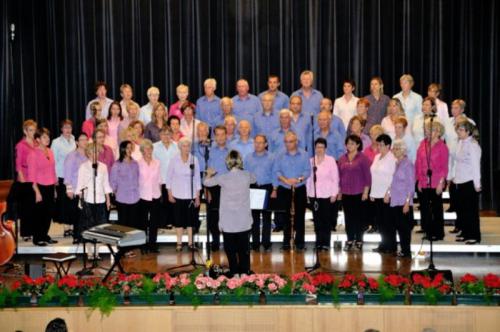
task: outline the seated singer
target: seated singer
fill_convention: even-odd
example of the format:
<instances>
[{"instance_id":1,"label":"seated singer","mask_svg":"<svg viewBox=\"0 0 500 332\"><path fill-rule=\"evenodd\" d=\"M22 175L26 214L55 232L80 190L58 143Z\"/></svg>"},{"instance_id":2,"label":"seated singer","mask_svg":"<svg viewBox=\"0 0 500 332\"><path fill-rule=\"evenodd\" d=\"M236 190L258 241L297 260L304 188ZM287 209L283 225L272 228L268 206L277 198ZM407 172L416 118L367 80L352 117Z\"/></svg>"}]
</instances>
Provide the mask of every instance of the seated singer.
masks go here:
<instances>
[{"instance_id":1,"label":"seated singer","mask_svg":"<svg viewBox=\"0 0 500 332\"><path fill-rule=\"evenodd\" d=\"M240 155L237 151L231 150L225 160L226 166L229 171L228 173L218 175L214 177L216 171L210 167L207 171L207 175L203 184L209 187L220 186L220 212L219 227L223 234L224 248L228 259L230 271L230 276L237 274L248 274L252 273L250 270L249 235L252 224L252 217L250 207L250 185L256 182L256 178L252 173L243 170L243 162Z\"/></svg>"},{"instance_id":2,"label":"seated singer","mask_svg":"<svg viewBox=\"0 0 500 332\"><path fill-rule=\"evenodd\" d=\"M305 180L310 176L311 170L308 154L303 150L299 149L297 136L293 131L288 131L285 135L284 139L286 151L279 154L276 158L273 168L273 192L270 198L277 198L280 209L285 210L284 231L284 240L281 250L290 250L291 246L290 242L293 229L295 232L295 244L297 250L304 250L305 222L306 195ZM294 222L292 226L291 222L291 215L292 199L294 210Z\"/></svg>"}]
</instances>

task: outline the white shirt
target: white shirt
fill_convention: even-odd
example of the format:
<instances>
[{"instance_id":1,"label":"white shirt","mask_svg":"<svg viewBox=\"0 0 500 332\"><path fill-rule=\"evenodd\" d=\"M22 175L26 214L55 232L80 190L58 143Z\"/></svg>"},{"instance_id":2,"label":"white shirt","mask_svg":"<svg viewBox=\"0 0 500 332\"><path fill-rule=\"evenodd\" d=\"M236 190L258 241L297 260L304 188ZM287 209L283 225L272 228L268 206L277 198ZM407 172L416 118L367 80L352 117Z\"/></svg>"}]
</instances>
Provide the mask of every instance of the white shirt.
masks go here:
<instances>
[{"instance_id":1,"label":"white shirt","mask_svg":"<svg viewBox=\"0 0 500 332\"><path fill-rule=\"evenodd\" d=\"M113 152L114 158L116 160L118 160L119 156L119 150L117 140L109 135L106 135L104 140L104 144L110 147Z\"/></svg>"},{"instance_id":2,"label":"white shirt","mask_svg":"<svg viewBox=\"0 0 500 332\"><path fill-rule=\"evenodd\" d=\"M454 176L455 172L455 157L459 139L455 129L456 119L455 117L450 117L445 124L445 137L446 143L448 147L449 153L449 162L448 175L447 180L452 180ZM468 118L467 119L475 125L475 123L472 119ZM461 115L465 116L464 114Z\"/></svg>"},{"instance_id":3,"label":"white shirt","mask_svg":"<svg viewBox=\"0 0 500 332\"><path fill-rule=\"evenodd\" d=\"M422 102L423 101L422 96L412 91L410 91L409 95L406 97L403 96L403 92L401 92L392 97L400 100L402 104L410 128L412 128L414 118L419 114L421 114Z\"/></svg>"},{"instance_id":4,"label":"white shirt","mask_svg":"<svg viewBox=\"0 0 500 332\"><path fill-rule=\"evenodd\" d=\"M446 123L449 118L448 107L446 103L437 98L436 97L435 102L436 102L437 116L443 124Z\"/></svg>"},{"instance_id":5,"label":"white shirt","mask_svg":"<svg viewBox=\"0 0 500 332\"><path fill-rule=\"evenodd\" d=\"M381 125L384 130L384 133L388 135L394 140L396 134L395 131L395 126L390 116L387 116L382 119ZM411 134L411 130L409 126L407 126L404 133L412 135Z\"/></svg>"},{"instance_id":6,"label":"white shirt","mask_svg":"<svg viewBox=\"0 0 500 332\"><path fill-rule=\"evenodd\" d=\"M357 114L357 103L359 98L353 95L349 101L346 100L345 95L334 100L333 114L341 118L344 124L344 127L347 128L349 123L350 119Z\"/></svg>"},{"instance_id":7,"label":"white shirt","mask_svg":"<svg viewBox=\"0 0 500 332\"><path fill-rule=\"evenodd\" d=\"M138 144L134 143L133 142L134 147L134 151L133 151L131 156L135 161L139 161L143 159L142 152L140 150L140 146Z\"/></svg>"},{"instance_id":8,"label":"white shirt","mask_svg":"<svg viewBox=\"0 0 500 332\"><path fill-rule=\"evenodd\" d=\"M380 153L376 155L372 164L370 168L372 181L370 195L370 197L375 198L384 198L384 197L391 185L393 176L396 168L396 159L390 150L382 159Z\"/></svg>"},{"instance_id":9,"label":"white shirt","mask_svg":"<svg viewBox=\"0 0 500 332\"><path fill-rule=\"evenodd\" d=\"M139 192L140 198L144 200L149 201L160 198L161 194L160 162L153 158L149 164L142 158L142 159L138 161L139 167Z\"/></svg>"},{"instance_id":10,"label":"white shirt","mask_svg":"<svg viewBox=\"0 0 500 332\"><path fill-rule=\"evenodd\" d=\"M455 167L455 172L453 180L454 183L459 184L465 183L470 181L474 181L474 188L481 188L481 149L478 143L470 136L463 140L459 140L455 158L456 162Z\"/></svg>"},{"instance_id":11,"label":"white shirt","mask_svg":"<svg viewBox=\"0 0 500 332\"><path fill-rule=\"evenodd\" d=\"M84 200L88 203L94 203L94 170L92 166L92 162L88 160L81 165L78 171L78 176L77 187L75 191L76 194L81 195L81 191L84 190ZM98 204L105 203L105 195L113 192L109 182L107 166L101 162L97 162L97 177L95 178L96 188L95 192L96 196L95 203Z\"/></svg>"},{"instance_id":12,"label":"white shirt","mask_svg":"<svg viewBox=\"0 0 500 332\"><path fill-rule=\"evenodd\" d=\"M56 174L58 178L64 178L64 163L65 159L68 154L76 149L76 145L74 136L72 134L69 139L64 138L62 135L52 141L51 148L53 152L56 165Z\"/></svg>"},{"instance_id":13,"label":"white shirt","mask_svg":"<svg viewBox=\"0 0 500 332\"><path fill-rule=\"evenodd\" d=\"M200 169L198 159L191 154L190 153L187 162L183 161L180 154L176 154L172 159L168 167L166 179L166 188L173 193L174 198L185 199L191 199L196 197L196 193L201 189ZM194 159L194 172L192 175L190 166ZM193 186L191 186L191 181L193 181Z\"/></svg>"},{"instance_id":14,"label":"white shirt","mask_svg":"<svg viewBox=\"0 0 500 332\"><path fill-rule=\"evenodd\" d=\"M101 112L101 117L102 119L106 119L108 115L110 106L113 101L112 99L108 98L106 98L105 101L105 105L102 109ZM86 108L85 119L87 120L91 118L92 117L91 114L90 105L94 102L100 100L97 98L95 98L88 103Z\"/></svg>"},{"instance_id":15,"label":"white shirt","mask_svg":"<svg viewBox=\"0 0 500 332\"><path fill-rule=\"evenodd\" d=\"M147 124L151 122L151 116L153 111L153 107L150 102L147 104L141 107L139 116L139 120L140 120L145 124Z\"/></svg>"},{"instance_id":16,"label":"white shirt","mask_svg":"<svg viewBox=\"0 0 500 332\"><path fill-rule=\"evenodd\" d=\"M162 141L159 141L153 144L154 151L153 149L153 158L160 161L161 177L161 183L164 184L166 183L167 175L169 164L174 156L179 153L178 145L172 140L168 148L165 145Z\"/></svg>"},{"instance_id":17,"label":"white shirt","mask_svg":"<svg viewBox=\"0 0 500 332\"><path fill-rule=\"evenodd\" d=\"M193 123L192 121L189 125L187 122L184 117L180 120L180 130L183 135L191 140L193 139ZM198 141L198 137L197 133L198 129L198 125L201 121L195 118L194 123L194 127L195 131L194 136L194 141L196 142Z\"/></svg>"},{"instance_id":18,"label":"white shirt","mask_svg":"<svg viewBox=\"0 0 500 332\"><path fill-rule=\"evenodd\" d=\"M127 105L126 101L122 99L120 102L122 114L123 118L129 117L128 116Z\"/></svg>"}]
</instances>

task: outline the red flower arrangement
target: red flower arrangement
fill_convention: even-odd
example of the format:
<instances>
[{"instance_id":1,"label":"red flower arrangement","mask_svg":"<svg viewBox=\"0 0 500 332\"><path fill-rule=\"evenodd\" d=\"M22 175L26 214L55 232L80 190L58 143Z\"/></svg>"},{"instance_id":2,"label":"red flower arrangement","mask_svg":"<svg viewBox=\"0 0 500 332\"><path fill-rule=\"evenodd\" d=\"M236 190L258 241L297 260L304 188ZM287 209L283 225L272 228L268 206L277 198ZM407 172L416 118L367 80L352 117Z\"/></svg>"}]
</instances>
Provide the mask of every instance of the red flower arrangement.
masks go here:
<instances>
[{"instance_id":1,"label":"red flower arrangement","mask_svg":"<svg viewBox=\"0 0 500 332\"><path fill-rule=\"evenodd\" d=\"M445 279L443 273L438 273L432 278L428 275L416 273L412 275L412 292L415 294L423 294L429 304L437 304L437 301L444 295L450 294L452 291L452 285L451 281Z\"/></svg>"}]
</instances>

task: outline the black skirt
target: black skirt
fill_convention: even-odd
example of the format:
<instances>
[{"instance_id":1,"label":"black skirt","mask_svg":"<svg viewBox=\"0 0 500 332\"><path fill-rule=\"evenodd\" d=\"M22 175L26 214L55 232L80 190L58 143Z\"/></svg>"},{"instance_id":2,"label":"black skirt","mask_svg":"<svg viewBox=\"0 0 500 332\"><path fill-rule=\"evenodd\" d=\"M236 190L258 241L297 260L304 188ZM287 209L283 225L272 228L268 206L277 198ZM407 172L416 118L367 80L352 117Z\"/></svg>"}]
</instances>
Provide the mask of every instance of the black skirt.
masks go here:
<instances>
[{"instance_id":1,"label":"black skirt","mask_svg":"<svg viewBox=\"0 0 500 332\"><path fill-rule=\"evenodd\" d=\"M174 214L174 227L179 228L196 227L196 209L194 205L194 201L190 199L181 199L175 198L176 201L173 208Z\"/></svg>"},{"instance_id":2,"label":"black skirt","mask_svg":"<svg viewBox=\"0 0 500 332\"><path fill-rule=\"evenodd\" d=\"M79 222L79 228L82 232L92 227L102 224L106 223L108 221L107 216L108 214L106 208L106 204L104 203L93 204L82 201L82 205L80 217Z\"/></svg>"}]
</instances>

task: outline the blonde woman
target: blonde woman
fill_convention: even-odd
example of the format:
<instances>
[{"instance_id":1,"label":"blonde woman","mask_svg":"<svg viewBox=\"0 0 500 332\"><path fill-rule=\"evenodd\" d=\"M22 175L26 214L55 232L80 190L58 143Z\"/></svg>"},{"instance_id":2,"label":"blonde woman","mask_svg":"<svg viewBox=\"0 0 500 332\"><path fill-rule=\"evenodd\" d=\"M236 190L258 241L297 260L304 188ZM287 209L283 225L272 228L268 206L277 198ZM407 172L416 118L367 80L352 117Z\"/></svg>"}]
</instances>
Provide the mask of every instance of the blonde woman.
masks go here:
<instances>
[{"instance_id":1,"label":"blonde woman","mask_svg":"<svg viewBox=\"0 0 500 332\"><path fill-rule=\"evenodd\" d=\"M144 137L151 140L154 143L160 141L160 131L165 125L166 127L167 111L165 105L161 102L160 102L153 106L153 111L151 117L151 122L148 123L145 128Z\"/></svg>"}]
</instances>

